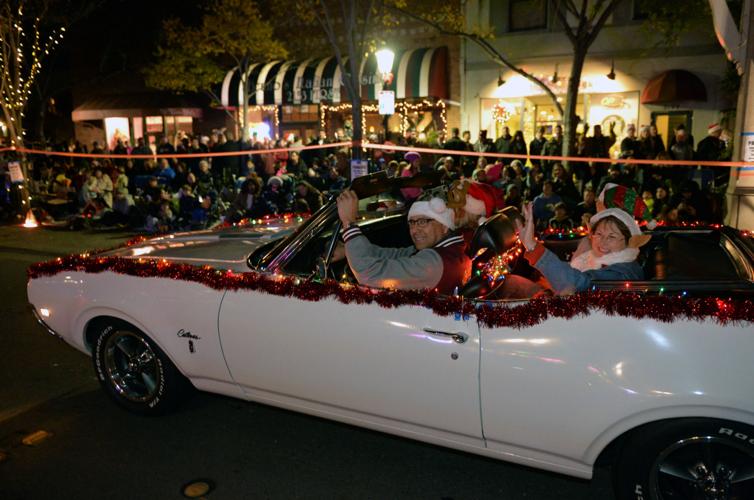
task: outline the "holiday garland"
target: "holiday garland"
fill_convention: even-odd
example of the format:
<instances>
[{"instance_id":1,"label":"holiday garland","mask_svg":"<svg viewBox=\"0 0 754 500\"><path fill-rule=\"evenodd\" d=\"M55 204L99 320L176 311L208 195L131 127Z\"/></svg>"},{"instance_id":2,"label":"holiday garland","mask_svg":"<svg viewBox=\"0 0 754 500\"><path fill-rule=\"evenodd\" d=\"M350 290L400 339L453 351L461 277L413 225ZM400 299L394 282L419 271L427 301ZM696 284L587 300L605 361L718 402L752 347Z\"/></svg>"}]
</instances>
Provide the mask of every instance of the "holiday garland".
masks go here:
<instances>
[{"instance_id":1,"label":"holiday garland","mask_svg":"<svg viewBox=\"0 0 754 500\"><path fill-rule=\"evenodd\" d=\"M294 277L256 272L237 273L205 266L195 266L158 259L105 257L85 253L31 265L27 275L32 279L68 271L92 273L112 272L131 276L165 278L198 283L216 290L247 290L310 301L334 298L345 304L377 304L382 307L420 306L428 308L440 316L475 317L480 324L489 327L504 327L521 328L535 326L551 317L569 319L597 312L639 319L647 318L665 322L687 319L697 320L714 319L720 324L754 321L754 301L748 300L714 297L691 298L686 296L656 295L627 291L596 291L566 296L536 298L519 305L500 302L471 301L459 296L443 296L433 290L377 290L330 280L322 282Z\"/></svg>"}]
</instances>

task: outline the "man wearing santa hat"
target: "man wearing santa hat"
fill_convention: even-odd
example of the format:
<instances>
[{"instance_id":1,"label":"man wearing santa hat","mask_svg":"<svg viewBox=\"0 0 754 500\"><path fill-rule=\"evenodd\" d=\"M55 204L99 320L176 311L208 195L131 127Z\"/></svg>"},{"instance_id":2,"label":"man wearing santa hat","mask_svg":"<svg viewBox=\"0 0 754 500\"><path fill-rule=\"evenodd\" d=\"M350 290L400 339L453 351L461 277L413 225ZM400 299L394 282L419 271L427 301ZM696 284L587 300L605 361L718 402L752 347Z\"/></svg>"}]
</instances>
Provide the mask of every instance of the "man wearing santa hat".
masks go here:
<instances>
[{"instance_id":1,"label":"man wearing santa hat","mask_svg":"<svg viewBox=\"0 0 754 500\"><path fill-rule=\"evenodd\" d=\"M696 155L698 160L703 161L718 161L722 159L726 148L725 142L720 139L722 132L721 126L717 123L713 123L708 126L708 133L707 137L699 142Z\"/></svg>"},{"instance_id":2,"label":"man wearing santa hat","mask_svg":"<svg viewBox=\"0 0 754 500\"><path fill-rule=\"evenodd\" d=\"M342 223L342 235L345 245L345 256L354 275L360 284L372 287L403 289L433 288L444 294L452 294L469 279L472 264L465 253L465 245L462 237L454 232L453 211L447 207L445 200L430 193L412 204L408 214L409 233L415 246L403 248L383 248L371 243L356 223L359 197L352 191L346 188L337 199L338 213Z\"/></svg>"}]
</instances>

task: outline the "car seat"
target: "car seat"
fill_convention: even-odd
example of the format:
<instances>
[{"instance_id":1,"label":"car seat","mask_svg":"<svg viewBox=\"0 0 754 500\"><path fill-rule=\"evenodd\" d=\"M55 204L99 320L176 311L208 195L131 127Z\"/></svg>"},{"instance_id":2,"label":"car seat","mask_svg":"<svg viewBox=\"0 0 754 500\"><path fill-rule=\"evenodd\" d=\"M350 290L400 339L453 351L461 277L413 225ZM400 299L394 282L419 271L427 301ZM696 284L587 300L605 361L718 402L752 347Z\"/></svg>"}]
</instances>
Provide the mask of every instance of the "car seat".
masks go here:
<instances>
[{"instance_id":1,"label":"car seat","mask_svg":"<svg viewBox=\"0 0 754 500\"><path fill-rule=\"evenodd\" d=\"M459 291L459 295L469 298L479 298L491 295L503 284L504 280L489 281L488 277L477 271L492 258L497 255L501 254L515 245L517 241L517 236L513 221L515 214L509 212L494 215L476 227L466 254L472 259L472 276Z\"/></svg>"}]
</instances>

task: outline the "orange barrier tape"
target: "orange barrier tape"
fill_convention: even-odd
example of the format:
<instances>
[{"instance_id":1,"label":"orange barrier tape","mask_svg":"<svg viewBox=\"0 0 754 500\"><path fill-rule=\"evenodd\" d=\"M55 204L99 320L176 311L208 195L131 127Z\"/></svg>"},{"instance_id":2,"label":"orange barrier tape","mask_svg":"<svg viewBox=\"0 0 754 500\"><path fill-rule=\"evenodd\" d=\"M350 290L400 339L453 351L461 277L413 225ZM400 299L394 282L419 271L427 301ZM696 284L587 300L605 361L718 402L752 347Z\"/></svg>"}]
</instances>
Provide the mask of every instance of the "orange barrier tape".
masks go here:
<instances>
[{"instance_id":1,"label":"orange barrier tape","mask_svg":"<svg viewBox=\"0 0 754 500\"><path fill-rule=\"evenodd\" d=\"M754 162L732 161L727 162L721 161L667 160L662 161L646 159L620 159L585 157L562 156L526 155L500 153L465 151L425 148L406 146L362 143L361 148L368 149L390 151L413 151L448 156L473 156L478 157L547 160L620 164L627 164L673 166L697 166L730 168L737 167L754 170ZM160 155L156 154L133 154L125 155L78 153L62 152L10 147L0 148L0 153L6 151L16 151L21 153L79 158L146 159L177 158L205 158L271 154L285 152L348 147L354 146L355 142L345 141L343 142L309 146L255 150L207 153L169 154ZM740 172L739 175L754 175L754 172Z\"/></svg>"},{"instance_id":2,"label":"orange barrier tape","mask_svg":"<svg viewBox=\"0 0 754 500\"><path fill-rule=\"evenodd\" d=\"M188 158L201 158L222 157L251 155L272 154L282 152L298 151L345 147L351 147L352 142L341 142L319 145L257 150L250 150L208 153L165 154L161 155L155 154L133 154L121 155L109 153L99 154L62 152L10 147L0 148L0 152L13 151L29 154L35 154L49 156L57 156L79 158L88 158L135 159Z\"/></svg>"},{"instance_id":3,"label":"orange barrier tape","mask_svg":"<svg viewBox=\"0 0 754 500\"><path fill-rule=\"evenodd\" d=\"M442 149L419 148L403 146L364 143L363 148L393 151L415 151L421 153L427 153L440 154L444 156L469 156L523 159L556 160L563 161L609 163L653 165L684 166L740 167L754 167L754 162L732 161L728 162L716 161L672 160L626 159L595 158L591 157L556 156L528 155L497 153L487 153L468 151L458 151Z\"/></svg>"}]
</instances>

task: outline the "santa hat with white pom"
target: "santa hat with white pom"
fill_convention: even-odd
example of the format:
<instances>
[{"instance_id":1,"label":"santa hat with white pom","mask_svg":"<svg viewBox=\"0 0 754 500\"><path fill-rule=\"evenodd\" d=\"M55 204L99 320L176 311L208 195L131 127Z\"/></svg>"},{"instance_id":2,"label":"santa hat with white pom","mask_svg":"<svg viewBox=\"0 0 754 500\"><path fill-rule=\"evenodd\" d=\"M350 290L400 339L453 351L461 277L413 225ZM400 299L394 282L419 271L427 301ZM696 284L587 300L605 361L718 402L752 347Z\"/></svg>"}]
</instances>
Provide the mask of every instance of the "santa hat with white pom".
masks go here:
<instances>
[{"instance_id":1,"label":"santa hat with white pom","mask_svg":"<svg viewBox=\"0 0 754 500\"><path fill-rule=\"evenodd\" d=\"M438 197L434 197L427 201L417 201L412 204L408 214L409 219L416 216L424 216L440 223L450 229L454 229L454 222L453 211L447 207L446 202L442 199Z\"/></svg>"}]
</instances>

